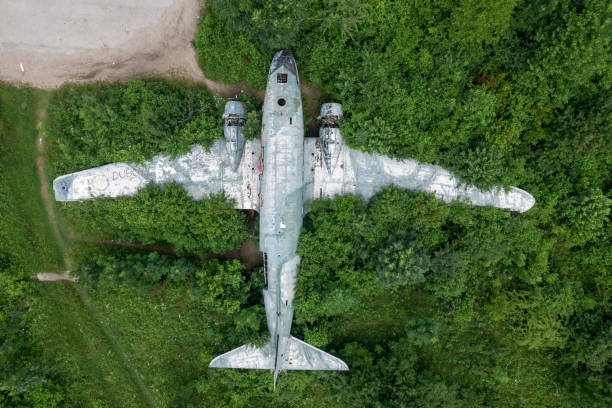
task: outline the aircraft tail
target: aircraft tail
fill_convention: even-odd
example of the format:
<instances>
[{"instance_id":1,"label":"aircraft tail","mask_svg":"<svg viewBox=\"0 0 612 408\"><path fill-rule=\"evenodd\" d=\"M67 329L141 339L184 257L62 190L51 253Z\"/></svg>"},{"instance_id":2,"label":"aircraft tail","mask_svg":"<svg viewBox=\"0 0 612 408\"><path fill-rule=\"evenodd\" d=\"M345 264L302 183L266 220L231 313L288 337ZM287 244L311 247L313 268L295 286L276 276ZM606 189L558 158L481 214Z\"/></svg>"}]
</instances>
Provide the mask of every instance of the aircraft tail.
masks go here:
<instances>
[{"instance_id":1,"label":"aircraft tail","mask_svg":"<svg viewBox=\"0 0 612 408\"><path fill-rule=\"evenodd\" d=\"M292 336L289 336L284 339L285 345L281 354L278 359L278 370L321 370L344 371L349 369L344 361L309 344Z\"/></svg>"},{"instance_id":2,"label":"aircraft tail","mask_svg":"<svg viewBox=\"0 0 612 408\"><path fill-rule=\"evenodd\" d=\"M261 348L249 345L244 345L214 358L209 365L210 367L223 368L270 369L274 375L274 389L279 372L283 370L323 370L344 371L349 369L344 361L292 336L279 338L278 345L274 346L269 342Z\"/></svg>"},{"instance_id":3,"label":"aircraft tail","mask_svg":"<svg viewBox=\"0 0 612 408\"><path fill-rule=\"evenodd\" d=\"M218 356L211 361L209 367L224 368L267 369L278 371L285 370L348 370L348 366L342 360L292 336L280 338L279 348L273 347L269 341L262 348L249 345L244 345Z\"/></svg>"},{"instance_id":4,"label":"aircraft tail","mask_svg":"<svg viewBox=\"0 0 612 408\"><path fill-rule=\"evenodd\" d=\"M249 345L244 345L218 356L213 359L209 365L210 367L223 368L267 369L273 370L275 367L275 349L271 347L269 342L264 347L257 347Z\"/></svg>"}]
</instances>

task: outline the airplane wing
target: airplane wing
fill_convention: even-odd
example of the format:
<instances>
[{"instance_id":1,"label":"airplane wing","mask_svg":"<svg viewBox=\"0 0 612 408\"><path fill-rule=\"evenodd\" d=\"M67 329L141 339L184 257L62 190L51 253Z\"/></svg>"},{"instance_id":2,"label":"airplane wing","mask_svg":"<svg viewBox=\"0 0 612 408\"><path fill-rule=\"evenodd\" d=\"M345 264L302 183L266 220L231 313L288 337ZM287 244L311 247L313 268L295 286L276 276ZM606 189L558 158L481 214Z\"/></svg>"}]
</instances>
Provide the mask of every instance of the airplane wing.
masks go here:
<instances>
[{"instance_id":1,"label":"airplane wing","mask_svg":"<svg viewBox=\"0 0 612 408\"><path fill-rule=\"evenodd\" d=\"M172 159L167 156L159 155L141 165L130 163L114 163L58 177L53 183L56 201L78 201L101 197L116 197L133 195L149 183L159 184L173 182L182 184L193 199L201 199L211 193L225 191L226 195L236 201L236 208L259 210L260 176L259 165L260 161L261 145L259 141L246 141L239 165L235 169L231 159L232 155L226 149L226 141L222 139L215 142L208 151L200 145L192 145L190 153Z\"/></svg>"},{"instance_id":2,"label":"airplane wing","mask_svg":"<svg viewBox=\"0 0 612 408\"><path fill-rule=\"evenodd\" d=\"M461 183L458 177L438 166L420 163L412 159L398 160L377 154L371 154L349 148L342 140L338 129L328 129L321 131L322 138L306 138L304 146L304 177L305 181L304 198L306 205L314 199L349 194L360 194L367 200L383 187L391 185L413 190L419 190L434 194L436 198L446 202L458 200L480 206L490 206L522 212L529 210L536 201L528 192L512 186L507 192L498 186L486 191Z\"/></svg>"}]
</instances>

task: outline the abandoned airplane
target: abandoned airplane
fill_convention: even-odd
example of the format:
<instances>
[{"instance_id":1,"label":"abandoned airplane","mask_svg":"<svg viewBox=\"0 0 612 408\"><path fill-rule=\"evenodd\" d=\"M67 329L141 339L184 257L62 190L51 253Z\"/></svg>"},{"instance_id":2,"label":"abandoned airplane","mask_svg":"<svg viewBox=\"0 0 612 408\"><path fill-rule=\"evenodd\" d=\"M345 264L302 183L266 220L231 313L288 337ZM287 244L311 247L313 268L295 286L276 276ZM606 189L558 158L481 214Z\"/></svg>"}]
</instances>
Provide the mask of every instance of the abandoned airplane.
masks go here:
<instances>
[{"instance_id":1,"label":"abandoned airplane","mask_svg":"<svg viewBox=\"0 0 612 408\"><path fill-rule=\"evenodd\" d=\"M70 201L132 195L149 183L181 183L190 196L196 200L221 191L236 201L236 208L257 210L260 214L260 249L264 254L264 271L266 284L263 294L270 340L262 347L244 345L217 357L210 362L211 367L267 369L273 373L275 387L278 374L284 370L349 370L343 361L290 335L293 316L293 305L299 257L296 252L303 217L310 202L315 199L347 194L359 194L367 200L383 187L392 184L402 188L425 191L446 202L458 200L481 206L491 206L521 212L529 210L536 202L530 194L514 186L506 191L498 187L485 191L462 184L458 178L440 167L411 160L400 160L351 149L344 142L338 125L343 115L341 104L328 102L322 105L319 138L305 138L299 77L296 63L291 53L285 50L277 53L271 63L265 96L260 140L245 140L241 129L247 118L244 103L237 101L227 102L223 116L225 140L217 140L209 150L197 145L192 146L190 153L176 158L160 155L143 164L115 163L58 177L53 183L56 201Z\"/></svg>"}]
</instances>

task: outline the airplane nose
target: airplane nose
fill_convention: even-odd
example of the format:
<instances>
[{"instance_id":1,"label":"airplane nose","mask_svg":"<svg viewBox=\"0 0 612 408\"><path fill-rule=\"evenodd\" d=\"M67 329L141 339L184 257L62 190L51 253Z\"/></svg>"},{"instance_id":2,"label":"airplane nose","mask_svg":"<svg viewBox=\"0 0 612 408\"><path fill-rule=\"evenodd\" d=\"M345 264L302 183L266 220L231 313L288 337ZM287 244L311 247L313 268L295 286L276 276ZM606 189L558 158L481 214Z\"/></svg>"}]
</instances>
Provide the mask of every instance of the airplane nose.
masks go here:
<instances>
[{"instance_id":1,"label":"airplane nose","mask_svg":"<svg viewBox=\"0 0 612 408\"><path fill-rule=\"evenodd\" d=\"M297 65L292 53L288 50L281 50L276 53L272 61L270 69L270 75L282 66L285 66L289 71L293 72L296 77L298 76L297 71Z\"/></svg>"}]
</instances>

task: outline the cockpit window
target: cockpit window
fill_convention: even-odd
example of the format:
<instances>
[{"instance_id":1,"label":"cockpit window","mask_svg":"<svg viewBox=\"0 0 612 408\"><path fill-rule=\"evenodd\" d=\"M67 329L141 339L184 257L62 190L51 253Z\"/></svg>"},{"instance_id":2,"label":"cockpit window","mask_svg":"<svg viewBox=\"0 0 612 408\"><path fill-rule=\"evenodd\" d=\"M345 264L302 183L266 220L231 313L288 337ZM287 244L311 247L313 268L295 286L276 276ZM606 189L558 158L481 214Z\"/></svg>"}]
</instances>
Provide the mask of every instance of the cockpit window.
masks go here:
<instances>
[{"instance_id":1,"label":"cockpit window","mask_svg":"<svg viewBox=\"0 0 612 408\"><path fill-rule=\"evenodd\" d=\"M287 83L288 79L288 75L285 73L280 73L278 74L277 75L277 83Z\"/></svg>"}]
</instances>

